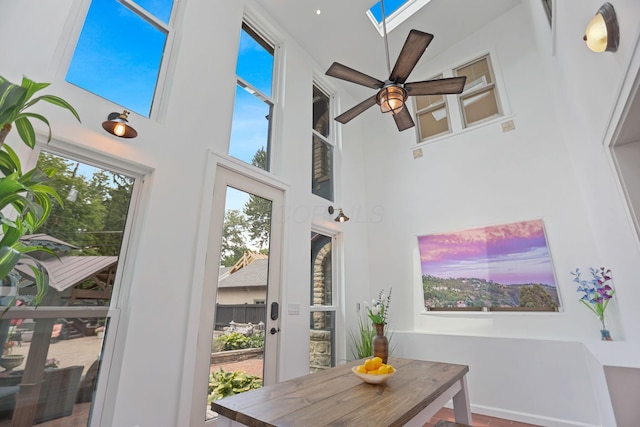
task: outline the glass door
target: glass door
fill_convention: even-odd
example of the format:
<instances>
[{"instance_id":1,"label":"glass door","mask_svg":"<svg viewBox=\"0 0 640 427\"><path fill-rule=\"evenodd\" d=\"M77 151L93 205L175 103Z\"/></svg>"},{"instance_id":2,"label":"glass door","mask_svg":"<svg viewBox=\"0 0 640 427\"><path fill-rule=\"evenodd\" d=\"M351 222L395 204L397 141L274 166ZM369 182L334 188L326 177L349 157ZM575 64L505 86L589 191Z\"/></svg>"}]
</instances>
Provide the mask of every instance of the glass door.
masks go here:
<instances>
[{"instance_id":1,"label":"glass door","mask_svg":"<svg viewBox=\"0 0 640 427\"><path fill-rule=\"evenodd\" d=\"M220 167L216 175L212 229L215 237L209 241L218 248L218 270L211 281L215 288L215 298L212 305L214 322L211 326L207 373L208 377L206 421L213 420L217 417L210 407L212 401L276 382L277 352L280 310L279 303L279 265L282 191Z\"/></svg>"}]
</instances>

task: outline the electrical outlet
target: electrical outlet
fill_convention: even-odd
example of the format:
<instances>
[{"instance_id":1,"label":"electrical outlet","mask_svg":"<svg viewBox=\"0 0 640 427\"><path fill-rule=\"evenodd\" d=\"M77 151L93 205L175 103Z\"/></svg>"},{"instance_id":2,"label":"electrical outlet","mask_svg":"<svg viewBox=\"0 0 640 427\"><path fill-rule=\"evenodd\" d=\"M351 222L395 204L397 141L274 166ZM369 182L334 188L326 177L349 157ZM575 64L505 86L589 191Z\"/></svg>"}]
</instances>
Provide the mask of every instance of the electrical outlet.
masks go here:
<instances>
[{"instance_id":1,"label":"electrical outlet","mask_svg":"<svg viewBox=\"0 0 640 427\"><path fill-rule=\"evenodd\" d=\"M423 156L423 152L421 148L420 148L413 150L413 157L414 159L421 158Z\"/></svg>"},{"instance_id":2,"label":"electrical outlet","mask_svg":"<svg viewBox=\"0 0 640 427\"><path fill-rule=\"evenodd\" d=\"M504 122L501 124L503 133L505 133L511 131L515 129L515 125L513 120L509 120L509 121Z\"/></svg>"}]
</instances>

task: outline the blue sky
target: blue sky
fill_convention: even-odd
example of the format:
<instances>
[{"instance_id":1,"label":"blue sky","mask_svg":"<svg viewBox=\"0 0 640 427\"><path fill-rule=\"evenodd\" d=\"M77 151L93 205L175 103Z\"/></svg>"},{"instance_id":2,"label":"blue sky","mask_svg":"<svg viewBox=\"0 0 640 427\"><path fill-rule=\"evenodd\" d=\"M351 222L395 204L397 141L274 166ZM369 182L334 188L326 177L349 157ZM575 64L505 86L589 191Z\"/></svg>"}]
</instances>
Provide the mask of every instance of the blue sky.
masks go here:
<instances>
[{"instance_id":1,"label":"blue sky","mask_svg":"<svg viewBox=\"0 0 640 427\"><path fill-rule=\"evenodd\" d=\"M388 17L408 0L384 0L385 12L385 16ZM381 7L380 1L373 6L369 9L378 22L380 24L382 20Z\"/></svg>"}]
</instances>

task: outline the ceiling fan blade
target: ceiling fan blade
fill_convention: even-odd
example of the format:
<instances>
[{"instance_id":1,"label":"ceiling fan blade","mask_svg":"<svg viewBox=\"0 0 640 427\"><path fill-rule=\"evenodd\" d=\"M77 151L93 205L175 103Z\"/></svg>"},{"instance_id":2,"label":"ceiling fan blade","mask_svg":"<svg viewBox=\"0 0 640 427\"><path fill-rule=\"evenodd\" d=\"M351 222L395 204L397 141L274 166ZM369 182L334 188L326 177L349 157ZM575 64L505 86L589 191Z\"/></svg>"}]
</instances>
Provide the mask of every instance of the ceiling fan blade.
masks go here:
<instances>
[{"instance_id":1,"label":"ceiling fan blade","mask_svg":"<svg viewBox=\"0 0 640 427\"><path fill-rule=\"evenodd\" d=\"M415 124L408 109L407 110L406 105L401 111L393 116L395 122L399 131L403 131L410 128L415 126Z\"/></svg>"},{"instance_id":2,"label":"ceiling fan blade","mask_svg":"<svg viewBox=\"0 0 640 427\"><path fill-rule=\"evenodd\" d=\"M344 80L375 89L383 88L384 82L381 81L351 68L336 62L334 62L326 72L326 75Z\"/></svg>"},{"instance_id":3,"label":"ceiling fan blade","mask_svg":"<svg viewBox=\"0 0 640 427\"><path fill-rule=\"evenodd\" d=\"M412 28L399 55L389 78L390 81L400 84L405 82L429 44L432 40L434 36L431 34L423 32Z\"/></svg>"},{"instance_id":4,"label":"ceiling fan blade","mask_svg":"<svg viewBox=\"0 0 640 427\"><path fill-rule=\"evenodd\" d=\"M466 80L466 76L460 76L462 77L446 78L417 82L405 83L404 88L409 96L431 95L454 94L462 93Z\"/></svg>"},{"instance_id":5,"label":"ceiling fan blade","mask_svg":"<svg viewBox=\"0 0 640 427\"><path fill-rule=\"evenodd\" d=\"M353 107L335 118L335 120L343 124L345 124L377 103L376 98L376 94Z\"/></svg>"}]
</instances>

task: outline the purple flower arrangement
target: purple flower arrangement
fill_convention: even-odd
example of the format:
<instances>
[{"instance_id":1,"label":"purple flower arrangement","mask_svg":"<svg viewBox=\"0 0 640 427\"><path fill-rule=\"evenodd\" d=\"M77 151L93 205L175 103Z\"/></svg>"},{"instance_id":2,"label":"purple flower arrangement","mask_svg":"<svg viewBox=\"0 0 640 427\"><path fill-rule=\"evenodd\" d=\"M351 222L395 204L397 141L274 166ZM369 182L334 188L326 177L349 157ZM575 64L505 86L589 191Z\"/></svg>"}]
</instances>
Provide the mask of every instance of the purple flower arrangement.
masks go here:
<instances>
[{"instance_id":1,"label":"purple flower arrangement","mask_svg":"<svg viewBox=\"0 0 640 427\"><path fill-rule=\"evenodd\" d=\"M605 318L605 311L611 299L615 292L610 284L612 279L611 274L611 270L603 267L598 268L600 269L590 268L592 279L589 281L585 280L581 280L581 272L577 267L575 271L570 273L574 276L573 281L578 284L577 292L584 294L579 300L596 315L602 324L602 329L606 331Z\"/></svg>"}]
</instances>

